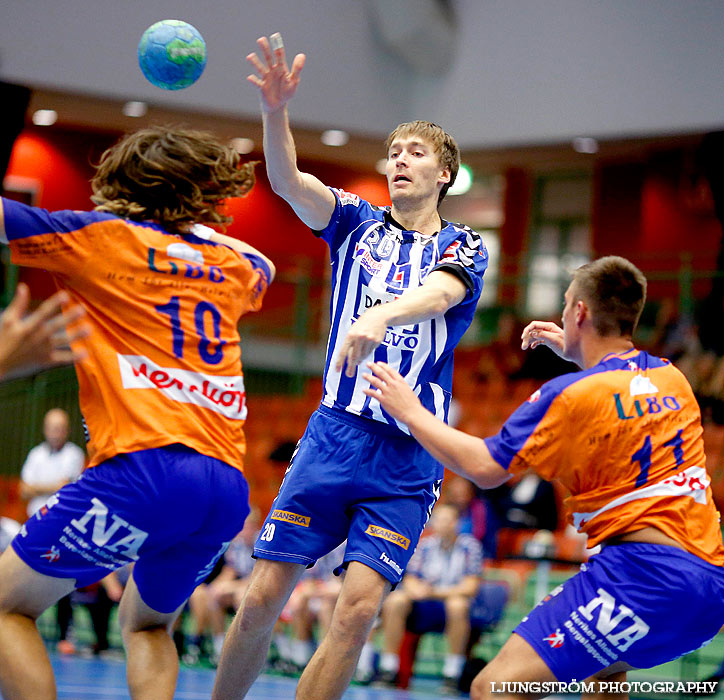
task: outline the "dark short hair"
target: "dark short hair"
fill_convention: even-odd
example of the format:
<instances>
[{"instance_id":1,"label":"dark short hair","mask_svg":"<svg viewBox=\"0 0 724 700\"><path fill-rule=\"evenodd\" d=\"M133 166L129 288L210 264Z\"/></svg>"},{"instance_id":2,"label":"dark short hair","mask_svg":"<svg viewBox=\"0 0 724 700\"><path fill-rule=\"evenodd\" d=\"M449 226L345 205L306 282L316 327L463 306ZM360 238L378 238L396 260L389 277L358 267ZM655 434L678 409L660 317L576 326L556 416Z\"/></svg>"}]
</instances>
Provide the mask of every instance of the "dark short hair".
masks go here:
<instances>
[{"instance_id":1,"label":"dark short hair","mask_svg":"<svg viewBox=\"0 0 724 700\"><path fill-rule=\"evenodd\" d=\"M241 165L239 154L232 148L220 142L214 134L180 127L164 127L156 126L131 133L103 153L91 182L96 210L109 212L121 217L139 221L154 220L171 233L183 233L193 223L227 223L232 220L218 211L219 205L226 198L242 196L248 193L254 184L254 161Z\"/></svg>"},{"instance_id":2,"label":"dark short hair","mask_svg":"<svg viewBox=\"0 0 724 700\"><path fill-rule=\"evenodd\" d=\"M432 122L418 120L400 124L390 133L385 142L386 153L388 152L392 143L398 138L407 137L411 135L418 135L432 144L442 166L450 170L450 181L444 184L441 190L438 201L438 207L451 187L454 183L460 166L460 154L458 146L454 138L440 127Z\"/></svg>"},{"instance_id":3,"label":"dark short hair","mask_svg":"<svg viewBox=\"0 0 724 700\"><path fill-rule=\"evenodd\" d=\"M597 332L602 336L618 335L632 338L646 299L647 280L641 271L632 263L623 257L615 256L606 256L586 264L573 271L574 293L583 299L592 310L592 321Z\"/></svg>"}]
</instances>

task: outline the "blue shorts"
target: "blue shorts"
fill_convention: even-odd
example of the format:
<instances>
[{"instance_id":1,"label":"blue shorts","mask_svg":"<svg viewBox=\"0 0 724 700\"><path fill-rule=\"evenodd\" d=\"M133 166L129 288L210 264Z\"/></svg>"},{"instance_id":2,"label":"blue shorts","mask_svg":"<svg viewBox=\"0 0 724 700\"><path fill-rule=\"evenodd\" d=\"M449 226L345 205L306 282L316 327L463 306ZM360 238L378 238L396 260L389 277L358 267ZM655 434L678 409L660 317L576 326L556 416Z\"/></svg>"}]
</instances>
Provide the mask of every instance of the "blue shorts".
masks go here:
<instances>
[{"instance_id":1,"label":"blue shorts","mask_svg":"<svg viewBox=\"0 0 724 700\"><path fill-rule=\"evenodd\" d=\"M724 624L724 570L676 547L639 543L624 543L606 547L581 567L581 571L552 592L513 630L531 644L559 681L583 680L621 660L636 668L649 668L675 659L708 643Z\"/></svg>"},{"instance_id":2,"label":"blue shorts","mask_svg":"<svg viewBox=\"0 0 724 700\"><path fill-rule=\"evenodd\" d=\"M278 495L262 528L254 550L255 557L310 565L347 539L343 567L351 561L358 561L377 571L394 585L400 581L439 494L444 468L412 438L386 425L321 406L312 416L290 464Z\"/></svg>"},{"instance_id":3,"label":"blue shorts","mask_svg":"<svg viewBox=\"0 0 724 700\"><path fill-rule=\"evenodd\" d=\"M79 480L62 488L26 523L12 543L17 554L33 569L48 576L75 579L78 588L92 584L121 566L134 562L133 576L142 599L151 608L162 613L173 612L189 597L195 586L207 576L232 539L242 528L249 510L247 481L240 471L217 459L206 456L182 445L170 446L118 455L84 472Z\"/></svg>"}]
</instances>

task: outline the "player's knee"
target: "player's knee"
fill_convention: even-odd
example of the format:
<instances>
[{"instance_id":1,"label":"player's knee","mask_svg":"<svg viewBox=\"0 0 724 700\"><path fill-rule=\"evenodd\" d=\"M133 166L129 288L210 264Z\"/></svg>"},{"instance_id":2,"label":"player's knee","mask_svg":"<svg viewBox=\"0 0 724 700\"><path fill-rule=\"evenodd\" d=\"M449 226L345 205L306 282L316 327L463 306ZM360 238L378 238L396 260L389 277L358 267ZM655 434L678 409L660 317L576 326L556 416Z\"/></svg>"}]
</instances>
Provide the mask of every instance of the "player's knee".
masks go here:
<instances>
[{"instance_id":1,"label":"player's knee","mask_svg":"<svg viewBox=\"0 0 724 700\"><path fill-rule=\"evenodd\" d=\"M242 630L258 629L264 627L273 627L280 613L285 601L279 599L272 593L260 587L250 587L246 590L237 613L238 623Z\"/></svg>"},{"instance_id":2,"label":"player's knee","mask_svg":"<svg viewBox=\"0 0 724 700\"><path fill-rule=\"evenodd\" d=\"M490 680L484 669L475 677L471 685L470 692L470 700L488 700L491 696L490 692L491 690L491 685Z\"/></svg>"},{"instance_id":3,"label":"player's knee","mask_svg":"<svg viewBox=\"0 0 724 700\"><path fill-rule=\"evenodd\" d=\"M379 606L378 601L368 598L359 598L336 607L333 623L340 638L348 640L355 646L361 646L366 641L370 628L378 614Z\"/></svg>"}]
</instances>

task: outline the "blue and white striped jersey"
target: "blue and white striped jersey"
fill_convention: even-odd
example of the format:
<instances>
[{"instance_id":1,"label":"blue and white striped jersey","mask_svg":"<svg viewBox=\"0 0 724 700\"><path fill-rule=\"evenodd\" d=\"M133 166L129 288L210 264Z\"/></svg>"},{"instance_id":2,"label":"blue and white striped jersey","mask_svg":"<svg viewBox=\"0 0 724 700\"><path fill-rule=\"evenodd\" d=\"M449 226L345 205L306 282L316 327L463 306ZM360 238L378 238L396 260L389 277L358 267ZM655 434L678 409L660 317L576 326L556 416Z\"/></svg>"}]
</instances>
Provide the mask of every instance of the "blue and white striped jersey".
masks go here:
<instances>
[{"instance_id":1,"label":"blue and white striped jersey","mask_svg":"<svg viewBox=\"0 0 724 700\"><path fill-rule=\"evenodd\" d=\"M396 421L361 390L369 384L360 376L367 368L363 362L354 377L348 377L334 369L334 361L353 322L370 307L393 300L407 290L419 287L433 270L445 270L457 276L469 290L463 301L442 315L417 324L390 327L383 342L374 352L374 360L387 362L401 373L418 395L423 405L441 419L446 420L452 388L453 350L470 324L483 286L483 275L488 263L488 252L479 234L467 227L445 222L441 231L431 236L405 230L391 217L390 208L373 206L356 195L332 188L337 201L330 222L324 230L315 233L330 245L332 273L331 326L326 355L323 405L386 423L408 434L407 427Z\"/></svg>"}]
</instances>

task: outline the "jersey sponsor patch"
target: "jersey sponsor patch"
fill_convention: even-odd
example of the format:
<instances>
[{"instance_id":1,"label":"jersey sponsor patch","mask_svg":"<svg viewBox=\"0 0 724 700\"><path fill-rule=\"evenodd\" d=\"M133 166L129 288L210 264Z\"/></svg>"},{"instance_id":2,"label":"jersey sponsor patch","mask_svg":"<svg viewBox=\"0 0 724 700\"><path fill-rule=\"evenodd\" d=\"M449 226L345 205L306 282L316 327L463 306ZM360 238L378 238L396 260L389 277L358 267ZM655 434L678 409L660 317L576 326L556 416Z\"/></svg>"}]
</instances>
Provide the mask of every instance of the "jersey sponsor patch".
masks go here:
<instances>
[{"instance_id":1,"label":"jersey sponsor patch","mask_svg":"<svg viewBox=\"0 0 724 700\"><path fill-rule=\"evenodd\" d=\"M611 509L632 501L646 498L683 496L693 498L696 503L706 504L706 490L710 484L710 480L706 471L703 467L693 466L668 478L661 482L652 484L623 495L611 501L594 512L573 512L573 523L577 530L584 524L601 514Z\"/></svg>"},{"instance_id":2,"label":"jersey sponsor patch","mask_svg":"<svg viewBox=\"0 0 724 700\"><path fill-rule=\"evenodd\" d=\"M360 199L358 195L344 191L344 190L335 188L334 190L337 194L339 198L340 204L343 206L351 204L355 206L359 206Z\"/></svg>"},{"instance_id":3,"label":"jersey sponsor patch","mask_svg":"<svg viewBox=\"0 0 724 700\"><path fill-rule=\"evenodd\" d=\"M365 533L391 542L407 550L411 541L402 535L386 528L385 528L371 524L370 523L365 531Z\"/></svg>"},{"instance_id":4,"label":"jersey sponsor patch","mask_svg":"<svg viewBox=\"0 0 724 700\"><path fill-rule=\"evenodd\" d=\"M269 517L274 520L278 520L305 527L309 527L311 518L310 517L283 510L275 509Z\"/></svg>"},{"instance_id":5,"label":"jersey sponsor patch","mask_svg":"<svg viewBox=\"0 0 724 700\"><path fill-rule=\"evenodd\" d=\"M209 409L231 419L244 420L247 415L245 391L243 376L217 376L160 366L144 356L124 355L119 354L118 358L123 388L128 389L151 389L159 390L170 400L193 404Z\"/></svg>"}]
</instances>

